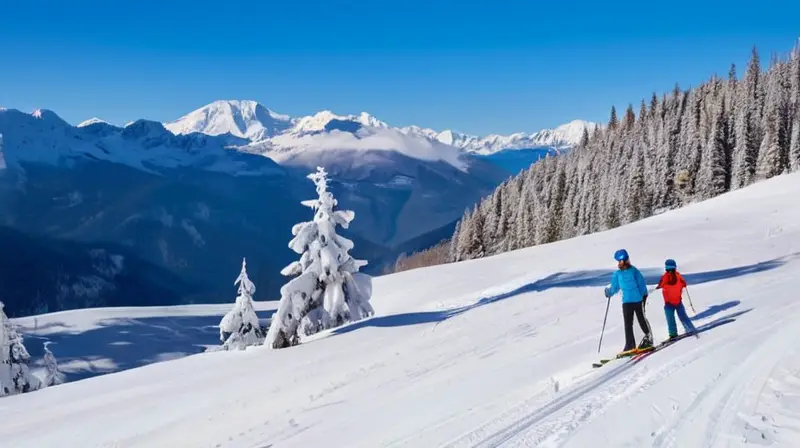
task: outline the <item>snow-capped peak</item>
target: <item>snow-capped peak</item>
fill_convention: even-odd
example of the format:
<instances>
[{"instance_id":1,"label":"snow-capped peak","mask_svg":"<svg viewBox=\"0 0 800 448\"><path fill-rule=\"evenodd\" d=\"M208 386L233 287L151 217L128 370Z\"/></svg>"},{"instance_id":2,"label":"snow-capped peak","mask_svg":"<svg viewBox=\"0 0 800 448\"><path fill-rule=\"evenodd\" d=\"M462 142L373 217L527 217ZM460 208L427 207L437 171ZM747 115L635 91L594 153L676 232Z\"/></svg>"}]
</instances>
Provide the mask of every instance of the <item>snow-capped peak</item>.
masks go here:
<instances>
[{"instance_id":1,"label":"snow-capped peak","mask_svg":"<svg viewBox=\"0 0 800 448\"><path fill-rule=\"evenodd\" d=\"M192 112L172 122L166 123L165 127L175 134L186 134L198 132L210 135L230 134L234 136L255 141L263 140L289 129L293 123L289 116L276 113L255 101L229 100L218 100Z\"/></svg>"},{"instance_id":2,"label":"snow-capped peak","mask_svg":"<svg viewBox=\"0 0 800 448\"><path fill-rule=\"evenodd\" d=\"M582 120L573 120L568 123L560 125L554 129L554 132L560 134L566 140L576 143L580 142L584 129L588 129L591 133L597 125L596 123L589 122Z\"/></svg>"},{"instance_id":3,"label":"snow-capped peak","mask_svg":"<svg viewBox=\"0 0 800 448\"><path fill-rule=\"evenodd\" d=\"M292 133L299 134L323 131L328 129L330 123L335 121L356 123L362 126L377 128L389 128L388 124L363 111L358 115L350 115L344 116L338 115L329 110L324 110L315 114L298 119L291 131Z\"/></svg>"},{"instance_id":4,"label":"snow-capped peak","mask_svg":"<svg viewBox=\"0 0 800 448\"><path fill-rule=\"evenodd\" d=\"M101 119L96 117L93 117L78 124L76 127L80 128L89 126L91 125L100 123L101 124L110 124L104 120Z\"/></svg>"}]
</instances>

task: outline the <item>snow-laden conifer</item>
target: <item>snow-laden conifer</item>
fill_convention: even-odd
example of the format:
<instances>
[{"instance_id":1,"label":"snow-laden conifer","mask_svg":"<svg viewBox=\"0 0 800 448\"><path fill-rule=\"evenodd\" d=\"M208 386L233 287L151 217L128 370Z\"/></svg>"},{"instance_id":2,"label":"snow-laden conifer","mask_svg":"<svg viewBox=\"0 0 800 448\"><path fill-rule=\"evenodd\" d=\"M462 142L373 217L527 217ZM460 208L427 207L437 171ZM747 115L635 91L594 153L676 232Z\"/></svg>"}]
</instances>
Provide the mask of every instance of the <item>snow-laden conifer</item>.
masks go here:
<instances>
[{"instance_id":1,"label":"snow-laden conifer","mask_svg":"<svg viewBox=\"0 0 800 448\"><path fill-rule=\"evenodd\" d=\"M301 202L315 211L313 221L296 224L291 231L294 236L288 246L301 256L300 260L293 262L280 272L285 276L297 276L282 287L280 302L267 334L266 343L271 348L289 347L300 343L302 337L370 316L375 313L369 301L371 297L371 277L357 271L368 262L352 258L348 253L354 246L352 241L337 234L335 229L338 224L346 229L354 217L354 212L347 210L334 210L337 202L328 188L328 178L325 169L318 167L317 172L306 176L315 183L318 198Z\"/></svg>"},{"instance_id":2,"label":"snow-laden conifer","mask_svg":"<svg viewBox=\"0 0 800 448\"><path fill-rule=\"evenodd\" d=\"M41 383L31 372L28 366L30 356L24 345L22 336L16 330L4 312L4 304L0 301L0 396L11 395L28 392L40 388Z\"/></svg>"},{"instance_id":3,"label":"snow-laden conifer","mask_svg":"<svg viewBox=\"0 0 800 448\"><path fill-rule=\"evenodd\" d=\"M246 269L246 259L243 259L240 273L233 285L238 285L238 294L234 306L222 319L219 325L220 331L220 338L223 343L223 348L227 350L242 350L248 346L259 345L263 340L263 334L260 327L258 318L254 308L252 297L256 290L255 286L248 276Z\"/></svg>"}]
</instances>

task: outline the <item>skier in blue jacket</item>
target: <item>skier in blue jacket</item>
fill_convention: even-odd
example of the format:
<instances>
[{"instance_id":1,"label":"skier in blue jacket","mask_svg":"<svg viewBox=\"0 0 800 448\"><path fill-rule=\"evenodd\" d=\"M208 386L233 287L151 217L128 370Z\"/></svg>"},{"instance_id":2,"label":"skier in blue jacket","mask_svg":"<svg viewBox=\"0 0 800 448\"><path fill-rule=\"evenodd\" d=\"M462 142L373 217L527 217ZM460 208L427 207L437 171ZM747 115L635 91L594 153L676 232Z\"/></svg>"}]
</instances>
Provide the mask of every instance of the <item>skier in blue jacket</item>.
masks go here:
<instances>
[{"instance_id":1,"label":"skier in blue jacket","mask_svg":"<svg viewBox=\"0 0 800 448\"><path fill-rule=\"evenodd\" d=\"M642 349L652 347L653 342L651 328L645 316L645 308L648 292L644 277L638 269L630 263L629 255L625 249L619 249L614 256L618 263L618 270L612 274L611 285L605 289L605 294L608 299L622 290L622 305L626 340L623 352L627 352L636 348L633 327L633 319L634 313L645 336L637 348Z\"/></svg>"}]
</instances>

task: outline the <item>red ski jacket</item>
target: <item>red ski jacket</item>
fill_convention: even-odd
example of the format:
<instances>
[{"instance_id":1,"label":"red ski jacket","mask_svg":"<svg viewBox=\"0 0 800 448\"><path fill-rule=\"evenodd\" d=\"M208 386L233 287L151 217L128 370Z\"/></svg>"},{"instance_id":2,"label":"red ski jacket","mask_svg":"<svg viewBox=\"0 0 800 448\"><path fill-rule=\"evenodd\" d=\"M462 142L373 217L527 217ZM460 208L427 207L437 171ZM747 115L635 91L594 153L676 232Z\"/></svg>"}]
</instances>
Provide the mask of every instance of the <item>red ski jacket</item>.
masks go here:
<instances>
[{"instance_id":1,"label":"red ski jacket","mask_svg":"<svg viewBox=\"0 0 800 448\"><path fill-rule=\"evenodd\" d=\"M673 305L679 305L682 300L682 290L687 284L685 280L679 272L675 271L674 275L669 272L664 273L660 280L656 289L662 289L662 293L665 303Z\"/></svg>"}]
</instances>

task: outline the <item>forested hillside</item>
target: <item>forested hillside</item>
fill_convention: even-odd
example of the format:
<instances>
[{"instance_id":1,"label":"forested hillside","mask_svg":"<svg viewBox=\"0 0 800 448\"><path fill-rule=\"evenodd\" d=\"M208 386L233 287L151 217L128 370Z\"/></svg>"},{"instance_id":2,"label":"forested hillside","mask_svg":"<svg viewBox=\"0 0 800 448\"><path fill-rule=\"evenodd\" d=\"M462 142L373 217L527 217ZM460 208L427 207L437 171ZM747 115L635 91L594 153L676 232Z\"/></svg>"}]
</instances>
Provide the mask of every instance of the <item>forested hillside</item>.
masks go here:
<instances>
[{"instance_id":1,"label":"forested hillside","mask_svg":"<svg viewBox=\"0 0 800 448\"><path fill-rule=\"evenodd\" d=\"M744 76L738 79L735 66L731 66L727 78L715 76L699 86L683 91L676 85L673 92L641 101L637 115L631 104L620 118L613 107L608 125L589 134L585 132L580 145L566 154L547 158L505 182L462 217L451 240L450 261L472 259L612 228L693 202L703 200L787 172L800 170L800 50L798 46L788 58L773 57L766 71L762 70L758 51L754 48Z\"/></svg>"}]
</instances>

